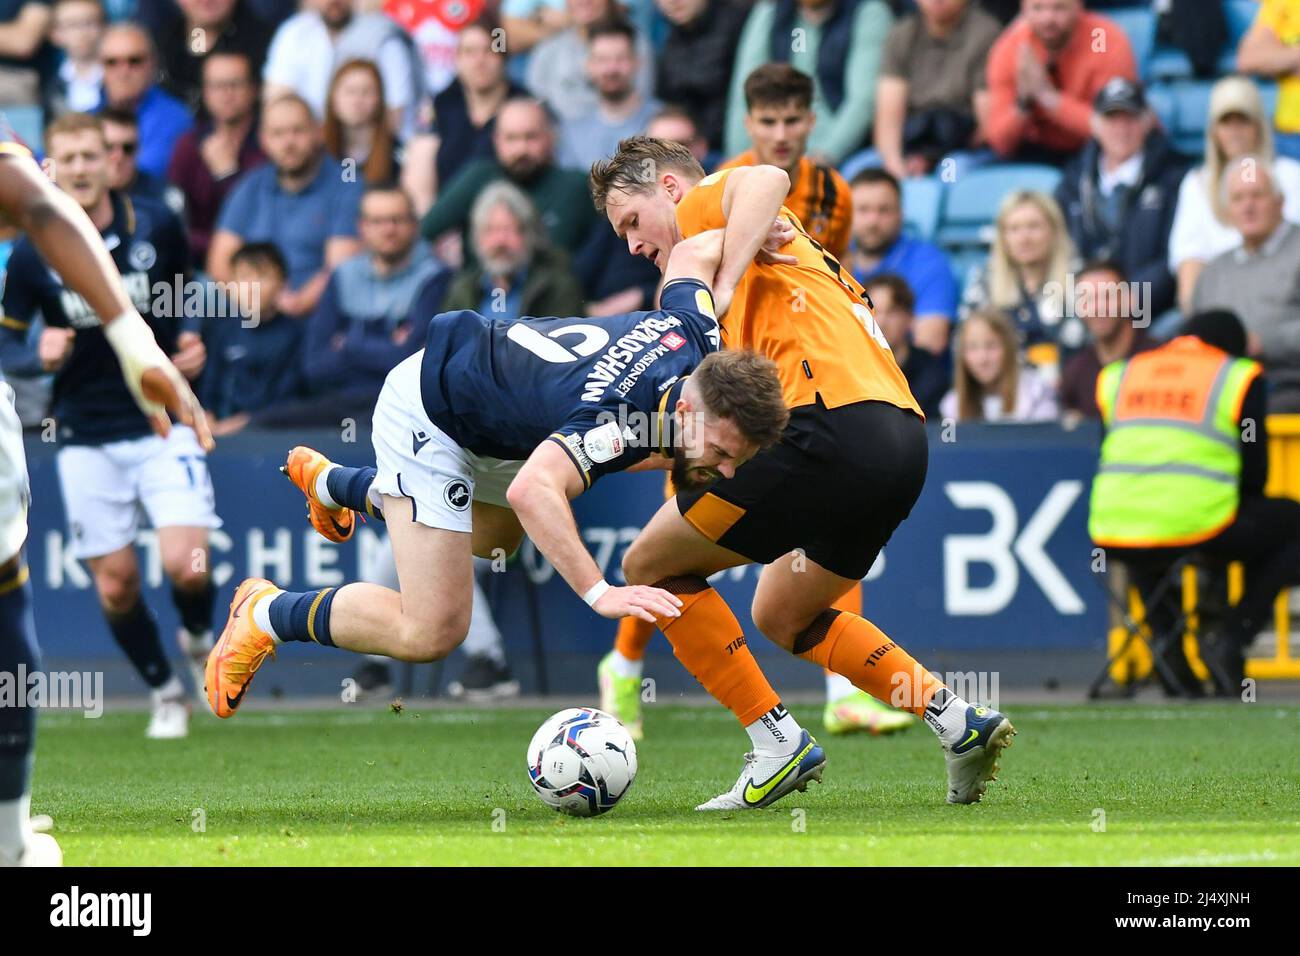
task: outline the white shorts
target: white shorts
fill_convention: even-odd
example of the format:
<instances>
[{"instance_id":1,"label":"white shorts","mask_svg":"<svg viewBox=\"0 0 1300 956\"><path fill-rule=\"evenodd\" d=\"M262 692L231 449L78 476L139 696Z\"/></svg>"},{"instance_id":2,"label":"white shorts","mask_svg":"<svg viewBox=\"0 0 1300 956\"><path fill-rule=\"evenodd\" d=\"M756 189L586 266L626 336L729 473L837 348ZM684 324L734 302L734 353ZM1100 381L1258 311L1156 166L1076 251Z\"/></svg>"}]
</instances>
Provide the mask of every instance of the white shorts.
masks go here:
<instances>
[{"instance_id":1,"label":"white shorts","mask_svg":"<svg viewBox=\"0 0 1300 956\"><path fill-rule=\"evenodd\" d=\"M191 428L174 424L167 439L154 435L96 445L68 445L58 450L57 461L62 495L70 531L72 554L81 560L107 555L135 543L143 511L152 528L179 527L219 528L222 524L215 513L213 489L204 454Z\"/></svg>"},{"instance_id":2,"label":"white shorts","mask_svg":"<svg viewBox=\"0 0 1300 956\"><path fill-rule=\"evenodd\" d=\"M411 499L414 520L429 527L461 532L472 531L472 500L509 508L505 492L524 462L508 461L477 455L460 447L426 416L419 389L423 349L397 365L387 377L374 409L372 440L376 457L377 474L368 494L376 505L382 505L381 494Z\"/></svg>"},{"instance_id":3,"label":"white shorts","mask_svg":"<svg viewBox=\"0 0 1300 956\"><path fill-rule=\"evenodd\" d=\"M19 552L26 540L28 527L29 483L23 444L22 427L14 406L14 392L7 383L0 382L0 563L7 561Z\"/></svg>"}]
</instances>

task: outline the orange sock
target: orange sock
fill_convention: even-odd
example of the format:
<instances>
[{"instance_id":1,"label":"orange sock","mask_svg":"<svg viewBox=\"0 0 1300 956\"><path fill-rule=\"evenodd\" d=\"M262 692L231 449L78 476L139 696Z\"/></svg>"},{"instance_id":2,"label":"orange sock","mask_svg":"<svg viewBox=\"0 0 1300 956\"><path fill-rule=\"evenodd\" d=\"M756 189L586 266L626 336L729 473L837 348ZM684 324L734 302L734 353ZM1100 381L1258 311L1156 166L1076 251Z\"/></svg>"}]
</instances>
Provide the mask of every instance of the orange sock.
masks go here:
<instances>
[{"instance_id":1,"label":"orange sock","mask_svg":"<svg viewBox=\"0 0 1300 956\"><path fill-rule=\"evenodd\" d=\"M655 586L670 591L683 601L680 617L660 619L657 623L672 645L676 657L707 691L734 714L743 726L747 727L780 703L779 697L767 681L746 643L741 626L721 596L700 576L680 576L657 582Z\"/></svg>"},{"instance_id":2,"label":"orange sock","mask_svg":"<svg viewBox=\"0 0 1300 956\"><path fill-rule=\"evenodd\" d=\"M797 639L793 651L797 656L818 664L846 677L856 686L885 703L921 715L934 692L944 685L871 622L854 613L828 609Z\"/></svg>"},{"instance_id":3,"label":"orange sock","mask_svg":"<svg viewBox=\"0 0 1300 956\"><path fill-rule=\"evenodd\" d=\"M614 647L617 652L629 660L637 661L643 659L645 650L655 631L655 625L634 617L629 616L621 619L617 630Z\"/></svg>"},{"instance_id":4,"label":"orange sock","mask_svg":"<svg viewBox=\"0 0 1300 956\"><path fill-rule=\"evenodd\" d=\"M860 581L831 605L831 609L853 613L860 616L862 612L862 586ZM834 672L824 668L825 673L829 675Z\"/></svg>"}]
</instances>

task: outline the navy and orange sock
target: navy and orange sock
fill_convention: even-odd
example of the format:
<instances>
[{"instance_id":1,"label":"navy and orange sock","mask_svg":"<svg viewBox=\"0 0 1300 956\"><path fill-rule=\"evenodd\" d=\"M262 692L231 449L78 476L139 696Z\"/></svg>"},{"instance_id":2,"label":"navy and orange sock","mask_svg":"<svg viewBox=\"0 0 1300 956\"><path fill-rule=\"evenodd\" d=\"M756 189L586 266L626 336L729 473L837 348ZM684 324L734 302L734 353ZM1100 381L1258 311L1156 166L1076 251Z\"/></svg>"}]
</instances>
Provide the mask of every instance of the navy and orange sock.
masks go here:
<instances>
[{"instance_id":1,"label":"navy and orange sock","mask_svg":"<svg viewBox=\"0 0 1300 956\"><path fill-rule=\"evenodd\" d=\"M352 467L339 465L332 468L326 473L325 482L329 495L335 503L361 513L383 520L382 511L369 500L369 489L376 475L376 468L371 466Z\"/></svg>"},{"instance_id":2,"label":"navy and orange sock","mask_svg":"<svg viewBox=\"0 0 1300 956\"><path fill-rule=\"evenodd\" d=\"M330 614L333 600L338 590L335 586L303 592L283 591L271 599L267 612L274 637L281 641L313 642L326 646L335 646L330 635Z\"/></svg>"}]
</instances>

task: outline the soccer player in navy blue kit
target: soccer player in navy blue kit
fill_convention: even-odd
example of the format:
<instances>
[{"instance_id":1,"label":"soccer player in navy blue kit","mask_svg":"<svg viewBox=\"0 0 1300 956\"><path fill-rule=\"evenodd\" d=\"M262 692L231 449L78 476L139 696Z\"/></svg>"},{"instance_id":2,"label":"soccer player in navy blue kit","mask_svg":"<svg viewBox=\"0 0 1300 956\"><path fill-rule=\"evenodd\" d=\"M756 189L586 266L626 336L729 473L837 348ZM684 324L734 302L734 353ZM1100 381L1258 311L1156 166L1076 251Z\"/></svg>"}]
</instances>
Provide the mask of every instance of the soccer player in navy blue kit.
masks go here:
<instances>
[{"instance_id":1,"label":"soccer player in navy blue kit","mask_svg":"<svg viewBox=\"0 0 1300 956\"><path fill-rule=\"evenodd\" d=\"M119 372L129 392L158 434L166 435L172 426L166 410L196 429L201 446L211 448L211 436L196 398L130 302L104 244L84 212L45 177L27 150L14 142L0 143L0 218L21 229L94 309L104 323L104 337L117 358ZM21 668L32 674L40 667L23 546L26 540L29 493L21 429L7 384L0 387L6 394L0 397L0 672L16 675ZM34 753L35 709L21 705L0 708L0 866L56 866L62 863L62 852L52 835L35 831L35 821L30 818L30 787Z\"/></svg>"},{"instance_id":2,"label":"soccer player in navy blue kit","mask_svg":"<svg viewBox=\"0 0 1300 956\"><path fill-rule=\"evenodd\" d=\"M114 638L152 691L153 712L146 734L152 738L176 738L188 733L186 688L172 670L152 614L143 601L135 544L141 508L157 531L161 559L182 624L180 640L199 685L210 639L214 593L208 570L208 533L218 525L204 451L191 428L176 426L165 439L155 434L126 387L95 310L48 265L30 239L21 239L12 252L3 299L5 320L0 342L0 362L9 376L55 373L53 408L59 444L58 469L73 554L89 565L101 607ZM182 370L195 376L202 368L203 348L197 333L181 331L181 318L170 314L180 297L169 293L188 276L187 240L181 222L165 205L108 190L107 148L100 119L86 114L68 114L51 124L45 137L57 184L80 205L100 232L136 309L149 324L162 348ZM27 327L40 313L46 327L35 350L26 344Z\"/></svg>"},{"instance_id":3,"label":"soccer player in navy blue kit","mask_svg":"<svg viewBox=\"0 0 1300 956\"><path fill-rule=\"evenodd\" d=\"M671 468L680 487L699 486L734 470L778 437L788 417L773 363L750 352L718 352L719 332L709 287L721 254L721 233L716 231L679 245L667 267L660 309L598 318L491 319L470 310L439 314L429 323L425 349L399 364L388 376L375 408L373 436L377 469L337 466L310 449L294 449L285 470L308 498L316 528L336 540L348 537L358 511L384 516L391 537L401 592L365 582L292 594L261 578L249 578L237 589L228 622L208 661L206 686L210 706L219 717L230 717L239 706L257 669L282 641L311 642L410 661L440 660L463 642L471 613L471 556L514 551L526 531L590 606L605 618L672 616L680 601L662 588L609 586L579 536L569 502L603 475L637 466Z\"/></svg>"}]
</instances>

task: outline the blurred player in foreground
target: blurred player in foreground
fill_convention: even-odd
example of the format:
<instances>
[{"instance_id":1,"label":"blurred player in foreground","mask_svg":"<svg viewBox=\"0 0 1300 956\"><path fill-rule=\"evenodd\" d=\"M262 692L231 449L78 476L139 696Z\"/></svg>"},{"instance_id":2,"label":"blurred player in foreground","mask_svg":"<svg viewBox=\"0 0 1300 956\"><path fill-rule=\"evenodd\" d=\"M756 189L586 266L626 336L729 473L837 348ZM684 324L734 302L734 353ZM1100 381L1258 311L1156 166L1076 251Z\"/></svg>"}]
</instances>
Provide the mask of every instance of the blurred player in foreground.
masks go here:
<instances>
[{"instance_id":1,"label":"blurred player in foreground","mask_svg":"<svg viewBox=\"0 0 1300 956\"><path fill-rule=\"evenodd\" d=\"M341 467L306 447L292 450L284 471L307 497L313 526L330 540L347 540L360 511L387 521L401 592L364 582L292 594L259 577L245 580L236 591L227 625L208 661L206 686L211 708L220 718L234 715L262 663L284 641L310 642L410 661L440 660L463 642L470 619L472 556L515 551L525 531L569 585L599 614L612 619L632 614L647 621L676 615L679 599L655 587L610 587L580 538L569 502L600 476L635 466L672 468L679 487L696 486L729 474L779 436L788 415L772 363L750 352L718 353L718 327L706 279L714 276L721 254L721 234L714 231L679 247L667 266L660 310L603 317L494 320L468 310L439 314L429 322L425 348L390 371L375 408L373 438L377 467Z\"/></svg>"},{"instance_id":2,"label":"blurred player in foreground","mask_svg":"<svg viewBox=\"0 0 1300 956\"><path fill-rule=\"evenodd\" d=\"M115 356L129 392L160 435L170 432L169 409L179 422L194 428L204 449L211 447L211 438L196 398L131 302L99 234L77 203L55 187L45 176L26 150L14 143L0 143L0 214L23 231L44 257L90 305L104 325L103 336ZM0 673L17 674L22 667L29 675L40 668L39 650L36 642L28 571L22 549L26 539L29 491L20 424L12 408L11 390L6 386L0 400L0 620ZM18 688L19 706L0 707L0 866L58 866L63 857L57 842L48 833L34 832L30 811L30 783L34 752L35 708L26 705L26 687Z\"/></svg>"},{"instance_id":3,"label":"blurred player in foreground","mask_svg":"<svg viewBox=\"0 0 1300 956\"><path fill-rule=\"evenodd\" d=\"M747 563L764 563L751 612L756 625L770 639L793 654L844 676L872 696L922 717L939 738L947 760L949 803L978 802L1015 730L1002 713L961 700L866 618L831 606L861 580L920 495L929 461L924 419L855 280L783 206L791 184L786 171L769 165L724 170L707 177L694 157L680 145L641 136L624 140L614 158L594 165L590 176L593 198L632 252L664 266L677 243L706 230L724 229L723 259L713 283L725 348L754 349L776 362L791 419L782 440L739 472L704 489L682 489L650 522L623 557L626 579L673 592L684 602L680 613L658 620L680 661L742 724L754 745L733 788L697 808L707 811L769 806L806 777L820 748L783 706L744 642L741 625L706 578L719 570ZM776 255L757 261L777 216L793 225L794 239Z\"/></svg>"},{"instance_id":4,"label":"blurred player in foreground","mask_svg":"<svg viewBox=\"0 0 1300 956\"><path fill-rule=\"evenodd\" d=\"M151 691L152 712L146 735L160 740L188 734L187 691L168 660L154 615L143 598L136 543L141 511L157 533L159 555L181 623L178 639L190 665L197 693L212 635L215 592L209 572L208 534L219 525L205 455L191 427L173 427L166 438L155 435L122 381L114 354L91 303L65 286L61 273L28 238L13 249L3 293L4 322L0 332L0 362L9 376L54 374L53 413L57 423L59 481L71 539L69 550L89 567L102 612L114 639ZM160 345L187 378L197 377L205 361L204 346L196 330L183 330L179 295L158 295L156 290L182 288L188 272L188 243L180 219L163 203L110 190L106 133L99 117L76 113L64 115L49 125L45 138L57 186L77 202L100 231L128 294ZM28 327L40 316L45 324L38 345L28 345Z\"/></svg>"}]
</instances>

